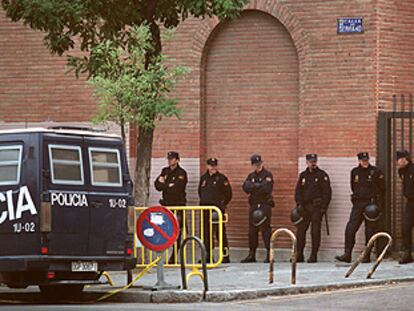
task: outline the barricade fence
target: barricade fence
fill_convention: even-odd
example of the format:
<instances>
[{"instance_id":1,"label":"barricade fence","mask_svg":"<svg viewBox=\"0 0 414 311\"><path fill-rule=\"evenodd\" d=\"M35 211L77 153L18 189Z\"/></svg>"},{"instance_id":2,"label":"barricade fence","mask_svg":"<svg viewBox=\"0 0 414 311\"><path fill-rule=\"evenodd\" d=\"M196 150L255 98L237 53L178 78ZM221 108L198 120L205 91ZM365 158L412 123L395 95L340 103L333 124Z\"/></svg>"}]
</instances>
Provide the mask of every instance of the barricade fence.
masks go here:
<instances>
[{"instance_id":1,"label":"barricade fence","mask_svg":"<svg viewBox=\"0 0 414 311\"><path fill-rule=\"evenodd\" d=\"M176 243L164 252L164 267L169 268L180 268L180 257L179 250L181 242L190 236L197 237L203 242L206 247L208 258L206 258L207 264L207 268L213 268L217 267L221 264L223 257L227 255L229 250L227 248L223 253L223 223L227 222L227 215L222 213L218 207L212 206L171 206L167 208L176 216L180 224L180 233ZM135 227L134 242L135 240L134 254L137 259L137 268L144 268L154 260L159 254L146 248L141 244L137 236L136 228ZM192 241L183 248L185 267L190 268L201 268L202 265L200 261L201 255L195 241ZM137 206L134 210L134 224L139 216L146 208Z\"/></svg>"}]
</instances>

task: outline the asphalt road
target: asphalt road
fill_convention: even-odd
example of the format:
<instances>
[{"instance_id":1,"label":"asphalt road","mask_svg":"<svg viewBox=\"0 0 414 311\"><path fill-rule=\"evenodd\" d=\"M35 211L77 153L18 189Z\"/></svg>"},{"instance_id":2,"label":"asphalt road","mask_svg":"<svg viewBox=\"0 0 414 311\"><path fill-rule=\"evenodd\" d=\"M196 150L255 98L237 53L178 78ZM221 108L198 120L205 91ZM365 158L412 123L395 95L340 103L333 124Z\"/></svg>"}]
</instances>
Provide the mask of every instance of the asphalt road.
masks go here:
<instances>
[{"instance_id":1,"label":"asphalt road","mask_svg":"<svg viewBox=\"0 0 414 311\"><path fill-rule=\"evenodd\" d=\"M131 310L171 310L175 311L194 310L247 310L251 311L282 310L292 310L296 311L309 310L371 310L375 311L388 310L405 310L410 311L414 310L414 283L408 283L404 284L400 284L353 289L328 292L278 297L272 297L258 300L230 302L221 304L206 303L188 304L157 304L115 303L104 303L77 305L73 304L59 305L32 304L16 305L0 305L0 310L54 311L93 310L114 310L118 311ZM24 300L25 296L19 297Z\"/></svg>"}]
</instances>

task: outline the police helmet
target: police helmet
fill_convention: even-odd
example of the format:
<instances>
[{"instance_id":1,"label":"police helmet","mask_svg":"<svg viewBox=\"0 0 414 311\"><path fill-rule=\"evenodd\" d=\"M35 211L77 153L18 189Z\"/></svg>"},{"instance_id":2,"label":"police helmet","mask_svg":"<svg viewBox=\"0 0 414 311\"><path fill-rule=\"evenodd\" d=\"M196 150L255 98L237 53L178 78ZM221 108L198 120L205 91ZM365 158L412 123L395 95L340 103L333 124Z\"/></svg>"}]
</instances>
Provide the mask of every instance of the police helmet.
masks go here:
<instances>
[{"instance_id":1,"label":"police helmet","mask_svg":"<svg viewBox=\"0 0 414 311\"><path fill-rule=\"evenodd\" d=\"M378 220L380 217L380 210L378 206L374 204L370 204L366 206L363 214L366 220L371 221L373 222Z\"/></svg>"},{"instance_id":2,"label":"police helmet","mask_svg":"<svg viewBox=\"0 0 414 311\"><path fill-rule=\"evenodd\" d=\"M267 217L261 209L257 209L253 211L252 216L252 221L254 226L258 227L262 225L267 219Z\"/></svg>"},{"instance_id":3,"label":"police helmet","mask_svg":"<svg viewBox=\"0 0 414 311\"><path fill-rule=\"evenodd\" d=\"M295 226L299 224L303 221L303 217L300 214L298 207L296 207L291 210L291 216L290 214L291 221Z\"/></svg>"}]
</instances>

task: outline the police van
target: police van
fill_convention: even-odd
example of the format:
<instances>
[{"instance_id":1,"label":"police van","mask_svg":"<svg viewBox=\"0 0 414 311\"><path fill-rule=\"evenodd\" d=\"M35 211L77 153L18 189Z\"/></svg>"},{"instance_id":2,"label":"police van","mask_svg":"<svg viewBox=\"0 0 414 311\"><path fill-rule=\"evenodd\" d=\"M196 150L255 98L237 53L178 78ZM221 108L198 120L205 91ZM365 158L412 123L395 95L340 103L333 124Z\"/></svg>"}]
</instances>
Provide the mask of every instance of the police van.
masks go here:
<instances>
[{"instance_id":1,"label":"police van","mask_svg":"<svg viewBox=\"0 0 414 311\"><path fill-rule=\"evenodd\" d=\"M32 285L38 285L43 293L54 293L59 292L73 293L82 291L85 284L99 283L99 278L104 271L130 270L136 265L133 253L133 235L134 231L132 183L128 169L126 153L122 141L118 136L72 128L39 128L35 129L9 130L0 131L0 282L12 288L22 288Z\"/></svg>"}]
</instances>

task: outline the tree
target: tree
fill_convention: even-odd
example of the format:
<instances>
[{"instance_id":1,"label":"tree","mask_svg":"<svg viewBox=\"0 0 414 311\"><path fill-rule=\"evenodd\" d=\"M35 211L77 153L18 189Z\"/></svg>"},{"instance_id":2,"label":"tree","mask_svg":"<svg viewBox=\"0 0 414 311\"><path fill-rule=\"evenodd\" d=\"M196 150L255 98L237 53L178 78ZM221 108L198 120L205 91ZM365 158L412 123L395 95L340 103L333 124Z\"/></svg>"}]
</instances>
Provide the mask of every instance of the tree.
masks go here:
<instances>
[{"instance_id":1,"label":"tree","mask_svg":"<svg viewBox=\"0 0 414 311\"><path fill-rule=\"evenodd\" d=\"M96 68L93 75L88 82L95 88L94 94L99 100L98 113L94 120L99 123L112 121L121 126L122 137L125 141L125 125L142 126L151 129L155 128L156 121L164 117L179 116L181 111L176 105L177 101L168 95L174 88L179 78L189 71L187 67L166 65L167 58L161 54L145 68L145 53L152 48L149 29L146 25L132 27L127 33L127 38L125 46L107 39L91 49L90 60L79 57L71 57L70 62L73 67L80 71L92 62Z\"/></svg>"},{"instance_id":2,"label":"tree","mask_svg":"<svg viewBox=\"0 0 414 311\"><path fill-rule=\"evenodd\" d=\"M105 42L113 42L120 46L126 46L130 29L135 26L148 25L150 37L150 48L146 49L144 57L144 68L148 69L159 61L162 50L162 44L160 26L168 29L173 28L190 16L201 18L216 16L223 20L235 18L248 0L83 0L1 0L2 6L6 10L6 15L14 21L22 21L33 29L42 31L46 33L44 40L46 45L51 52L59 55L78 48L86 54L82 61L78 61L73 57L69 57L69 64L76 67L76 73L87 73L89 77L95 77L100 69L91 55L93 48ZM146 206L149 194L149 185L154 127L148 127L148 123L139 123L138 128L137 160L135 176L135 191L138 205ZM152 109L148 109L148 114L143 118L151 123L157 121Z\"/></svg>"}]
</instances>

